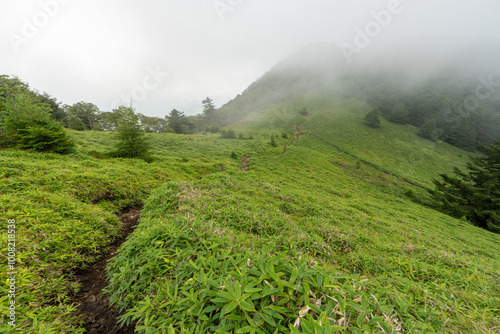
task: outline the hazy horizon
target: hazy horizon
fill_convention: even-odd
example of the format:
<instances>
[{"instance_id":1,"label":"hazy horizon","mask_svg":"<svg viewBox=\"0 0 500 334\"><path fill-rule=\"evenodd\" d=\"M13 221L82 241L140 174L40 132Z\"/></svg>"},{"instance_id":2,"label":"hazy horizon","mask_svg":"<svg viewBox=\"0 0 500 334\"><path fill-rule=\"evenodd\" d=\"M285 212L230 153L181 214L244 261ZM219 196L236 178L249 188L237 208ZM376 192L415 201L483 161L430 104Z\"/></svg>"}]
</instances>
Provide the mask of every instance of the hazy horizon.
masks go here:
<instances>
[{"instance_id":1,"label":"hazy horizon","mask_svg":"<svg viewBox=\"0 0 500 334\"><path fill-rule=\"evenodd\" d=\"M445 63L456 55L467 59L466 51L482 53L486 60L489 45L493 51L500 48L500 29L496 14L500 12L500 3L490 0L471 2L391 0L387 1L360 1L354 4L344 0L335 1L319 0L314 3L302 1L257 1L213 0L176 2L151 0L141 2L112 0L107 2L66 0L10 1L0 3L2 63L0 73L17 76L34 88L48 93L63 103L70 105L80 101L94 103L103 111L108 111L118 104L129 104L132 97L137 111L149 116L163 116L174 108L192 114L201 111L201 100L209 95L219 107L236 96L277 63L305 45L313 43L334 43L342 48L347 63L368 57L394 59L411 62L407 55L412 48L419 50L420 45L436 64ZM488 69L488 61L476 65L483 71ZM474 45L486 46L476 51ZM429 64L413 64L424 67Z\"/></svg>"}]
</instances>

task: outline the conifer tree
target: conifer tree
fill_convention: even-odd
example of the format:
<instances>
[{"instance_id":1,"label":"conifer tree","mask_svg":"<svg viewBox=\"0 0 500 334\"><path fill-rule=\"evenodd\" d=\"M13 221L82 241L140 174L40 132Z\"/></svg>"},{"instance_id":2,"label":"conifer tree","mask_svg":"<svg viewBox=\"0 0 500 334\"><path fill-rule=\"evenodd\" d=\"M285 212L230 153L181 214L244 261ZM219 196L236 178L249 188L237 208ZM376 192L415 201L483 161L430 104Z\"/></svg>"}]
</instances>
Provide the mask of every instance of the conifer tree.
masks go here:
<instances>
[{"instance_id":1,"label":"conifer tree","mask_svg":"<svg viewBox=\"0 0 500 334\"><path fill-rule=\"evenodd\" d=\"M275 140L275 136L273 135L272 134L270 138L270 142L269 144L274 147L277 147L277 144Z\"/></svg>"},{"instance_id":2,"label":"conifer tree","mask_svg":"<svg viewBox=\"0 0 500 334\"><path fill-rule=\"evenodd\" d=\"M150 145L146 138L143 130L139 124L139 116L135 113L133 108L121 106L117 109L122 113L122 118L119 120L116 137L118 141L115 146L115 151L111 154L117 157L130 158L134 158L136 157L150 159L149 149L150 151Z\"/></svg>"},{"instance_id":3,"label":"conifer tree","mask_svg":"<svg viewBox=\"0 0 500 334\"><path fill-rule=\"evenodd\" d=\"M73 152L75 144L66 132L61 123L52 119L49 106L45 103L41 103L27 91L15 88L7 91L4 97L0 97L0 147L16 147L22 149L33 150L41 152L50 152L62 154Z\"/></svg>"},{"instance_id":4,"label":"conifer tree","mask_svg":"<svg viewBox=\"0 0 500 334\"><path fill-rule=\"evenodd\" d=\"M488 147L482 146L485 155L473 158L466 166L467 170L465 173L457 168L454 171L455 176L441 175L442 180L433 180L436 189L431 192L443 210L447 213L459 218L464 217L476 225L494 232L500 233L500 142L497 142Z\"/></svg>"}]
</instances>

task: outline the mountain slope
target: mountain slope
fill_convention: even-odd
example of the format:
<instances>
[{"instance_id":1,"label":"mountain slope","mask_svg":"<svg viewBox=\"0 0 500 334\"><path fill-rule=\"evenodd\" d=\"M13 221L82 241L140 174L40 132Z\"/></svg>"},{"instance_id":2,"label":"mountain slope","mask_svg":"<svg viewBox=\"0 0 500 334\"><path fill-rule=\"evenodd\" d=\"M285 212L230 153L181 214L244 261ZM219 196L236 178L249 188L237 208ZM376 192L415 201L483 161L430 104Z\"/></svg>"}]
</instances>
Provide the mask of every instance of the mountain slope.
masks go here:
<instances>
[{"instance_id":1,"label":"mountain slope","mask_svg":"<svg viewBox=\"0 0 500 334\"><path fill-rule=\"evenodd\" d=\"M426 187L437 172L451 170L455 163L464 164L466 152L443 143L430 147L407 126L384 123L378 133L363 134L358 102L327 101L308 96L300 100L290 99L253 112L232 127L236 132L252 133L256 139L252 147L243 145L233 151L249 163L247 172L239 161L234 161L225 170L191 182L171 182L158 189L147 201L137 233L123 247L113 262L110 273L112 301L127 310L124 319L138 318L143 332L173 329L180 332L201 332L223 327L230 332L250 326L265 331L289 332L301 309L316 303L298 327L307 334L306 321L321 323L322 312L328 311L331 323L343 332L475 332L495 333L500 329L499 316L499 255L500 236L447 216L417 203L425 200L426 192L418 186ZM305 278L314 293L307 302L290 292L288 299L279 294L281 284L265 268L259 269L267 283L253 276L253 267L259 268L262 256L277 265L276 273L285 281L291 280L294 266L305 260L326 285L318 285ZM248 292L252 306L235 306L225 315L232 298L221 293L228 284L245 286L254 279L257 288ZM264 303L257 291L268 284L276 290L276 297ZM421 160L411 161L413 172L405 165L393 165L392 161L405 161L412 150L423 155ZM270 306L288 309L268 319L261 313ZM277 134L278 148L268 145L270 134ZM306 118L298 113L304 106L311 112ZM136 266L151 274L146 276L135 273ZM189 308L184 306L185 298L192 300ZM226 139L227 146L240 141ZM421 168L433 163L433 169ZM330 310L329 297L334 301Z\"/></svg>"},{"instance_id":2,"label":"mountain slope","mask_svg":"<svg viewBox=\"0 0 500 334\"><path fill-rule=\"evenodd\" d=\"M479 148L477 142L487 145L500 138L500 91L499 87L500 67L495 60L500 54L500 49L484 44L470 46L466 45L453 50L449 50L439 57L435 53L442 48L431 44L415 45L410 44L400 50L382 53L378 50L367 50L350 62L345 58L341 48L333 44L319 43L306 46L277 64L269 71L249 86L243 93L227 103L218 110L219 122L225 126L242 119L250 112L273 103L277 103L298 94L316 94L324 97L345 98L362 101L373 109L377 109L386 119L396 123L431 128L430 134L421 134L428 139L438 139L472 152Z\"/></svg>"}]
</instances>

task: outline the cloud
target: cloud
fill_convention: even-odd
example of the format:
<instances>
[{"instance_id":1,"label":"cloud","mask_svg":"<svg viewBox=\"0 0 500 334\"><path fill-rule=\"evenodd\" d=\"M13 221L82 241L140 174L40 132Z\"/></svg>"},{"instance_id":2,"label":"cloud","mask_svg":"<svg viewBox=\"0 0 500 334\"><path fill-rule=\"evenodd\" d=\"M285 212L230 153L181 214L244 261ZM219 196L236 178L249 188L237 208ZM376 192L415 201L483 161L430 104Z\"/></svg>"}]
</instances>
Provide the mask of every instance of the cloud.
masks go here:
<instances>
[{"instance_id":1,"label":"cloud","mask_svg":"<svg viewBox=\"0 0 500 334\"><path fill-rule=\"evenodd\" d=\"M136 104L138 111L147 115L163 116L172 109L186 106L192 111L196 111L193 102L210 95L219 106L240 93L252 82L280 60L304 45L314 42L352 43L357 27L362 28L373 19L371 12L386 9L391 0L365 0L356 2L344 0L317 0L313 2L276 0L220 0L230 8L221 16L212 0L159 1L110 0L106 1L51 0L25 1L6 0L0 3L0 73L17 75L33 87L47 92L64 103L71 104L82 100L95 103L103 110L109 110L117 98L142 84L148 68L159 67L170 74L158 87L148 92L148 97ZM466 41L483 39L500 44L500 30L496 14L500 12L498 1L486 0L471 2L399 0L404 10L371 42L370 49L386 49L382 53L396 53L401 40L420 42L432 38L446 45L456 45ZM15 48L12 44L12 34L23 37L31 23L38 31ZM49 19L44 23L44 13Z\"/></svg>"}]
</instances>

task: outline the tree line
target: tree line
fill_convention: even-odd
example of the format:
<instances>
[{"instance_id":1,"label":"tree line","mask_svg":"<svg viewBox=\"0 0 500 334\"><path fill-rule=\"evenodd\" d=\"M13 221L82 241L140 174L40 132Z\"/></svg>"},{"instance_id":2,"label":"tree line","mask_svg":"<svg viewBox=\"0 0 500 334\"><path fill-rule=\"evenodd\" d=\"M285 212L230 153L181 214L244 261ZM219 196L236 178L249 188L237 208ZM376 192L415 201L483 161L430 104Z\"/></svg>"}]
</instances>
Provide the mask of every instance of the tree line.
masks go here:
<instances>
[{"instance_id":1,"label":"tree line","mask_svg":"<svg viewBox=\"0 0 500 334\"><path fill-rule=\"evenodd\" d=\"M79 102L72 105L64 105L46 93L42 93L30 88L28 84L15 77L0 74L0 148L16 148L64 154L74 152L75 144L64 128L80 131L105 131L116 132L117 143L115 149L107 155L114 157L140 157L148 159L149 145L143 133L167 133L188 134L202 131L217 132L221 131L215 116L216 108L212 99L208 97L202 101L203 107L203 113L195 116L187 116L181 111L174 109L164 117L149 117L136 112L132 106L120 106L110 111L101 111L95 104L84 102Z\"/></svg>"},{"instance_id":2,"label":"tree line","mask_svg":"<svg viewBox=\"0 0 500 334\"><path fill-rule=\"evenodd\" d=\"M124 116L125 108L119 106L111 111L101 111L95 104L81 101L71 105L64 105L55 98L46 93L42 93L30 88L28 84L15 77L11 77L6 75L0 75L0 106L2 106L2 116L6 115L7 104L11 103L14 96L26 98L39 107L43 107L51 120L61 123L63 127L79 131L91 130L100 131L116 131L120 121ZM216 108L211 98L203 99L204 111L202 115L188 116L181 111L174 109L169 113L163 117L154 117L148 116L138 113L138 121L141 127L145 132L156 133L172 133L187 134L202 131L210 124L217 124L214 116Z\"/></svg>"},{"instance_id":3,"label":"tree line","mask_svg":"<svg viewBox=\"0 0 500 334\"><path fill-rule=\"evenodd\" d=\"M380 127L375 116L382 116L389 121L396 123L413 125L418 128L418 136L434 141L440 140L465 150L473 152L481 149L481 145L490 145L500 139L500 88L496 89L500 84L496 83L492 77L484 76L477 78L467 77L463 78L446 71L436 74L432 78L419 82L414 82L406 76L400 73L391 73L387 70L375 73L363 72L363 76L351 74L345 77L346 87L350 91L350 95L361 97L374 108L373 112L367 115L366 124L372 127Z\"/></svg>"}]
</instances>

